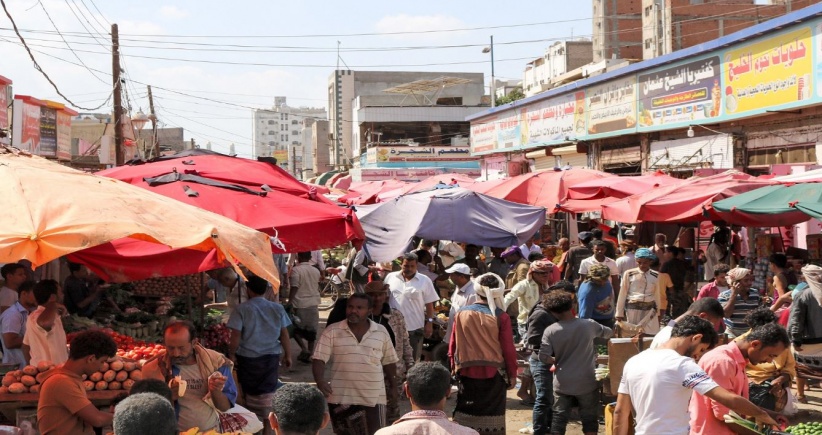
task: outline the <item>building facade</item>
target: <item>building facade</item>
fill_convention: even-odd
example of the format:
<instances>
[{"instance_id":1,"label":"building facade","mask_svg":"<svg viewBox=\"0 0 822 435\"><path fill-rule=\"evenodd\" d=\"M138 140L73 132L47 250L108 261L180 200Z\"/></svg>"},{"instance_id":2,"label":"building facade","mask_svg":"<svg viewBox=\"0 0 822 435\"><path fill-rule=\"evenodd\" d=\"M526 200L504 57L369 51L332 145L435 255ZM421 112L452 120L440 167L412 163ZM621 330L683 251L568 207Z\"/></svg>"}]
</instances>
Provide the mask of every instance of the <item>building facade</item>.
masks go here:
<instances>
[{"instance_id":1,"label":"building facade","mask_svg":"<svg viewBox=\"0 0 822 435\"><path fill-rule=\"evenodd\" d=\"M543 56L532 61L527 64L524 72L522 85L523 93L527 96L531 96L557 86L558 82L568 73L592 62L593 58L593 43L589 40L578 40L574 41L557 41L546 49Z\"/></svg>"},{"instance_id":2,"label":"building facade","mask_svg":"<svg viewBox=\"0 0 822 435\"><path fill-rule=\"evenodd\" d=\"M299 107L292 107L287 104L286 97L275 97L275 105L270 109L258 109L254 111L253 122L253 130L254 144L252 152L252 158L265 156L277 158L279 165L296 176L302 177L303 165L305 149L304 134L303 130L308 119L313 121L326 119L326 112L324 108Z\"/></svg>"},{"instance_id":3,"label":"building facade","mask_svg":"<svg viewBox=\"0 0 822 435\"><path fill-rule=\"evenodd\" d=\"M413 180L444 172L463 172L478 175L479 164L470 155L468 148L469 125L465 117L486 109L488 99L484 94L483 73L336 71L330 78L329 93L330 97L329 106L340 110L339 118L330 117L329 123L331 145L330 162L335 169L350 170L354 181L398 178L406 180ZM344 153L341 166L334 163L337 152ZM339 137L340 132L349 132L347 136Z\"/></svg>"},{"instance_id":4,"label":"building facade","mask_svg":"<svg viewBox=\"0 0 822 435\"><path fill-rule=\"evenodd\" d=\"M815 4L819 0L774 0L767 2L752 0L593 0L593 62L611 58L639 60L648 59L707 42L733 33L768 20Z\"/></svg>"},{"instance_id":5,"label":"building facade","mask_svg":"<svg viewBox=\"0 0 822 435\"><path fill-rule=\"evenodd\" d=\"M586 167L627 175L658 170L680 177L734 169L756 174L784 174L786 166L802 169L822 163L818 134L822 129L822 66L816 60L822 51L822 5L816 4L705 43L594 76L471 116L471 154L482 158L483 175L489 178L554 167Z\"/></svg>"}]
</instances>

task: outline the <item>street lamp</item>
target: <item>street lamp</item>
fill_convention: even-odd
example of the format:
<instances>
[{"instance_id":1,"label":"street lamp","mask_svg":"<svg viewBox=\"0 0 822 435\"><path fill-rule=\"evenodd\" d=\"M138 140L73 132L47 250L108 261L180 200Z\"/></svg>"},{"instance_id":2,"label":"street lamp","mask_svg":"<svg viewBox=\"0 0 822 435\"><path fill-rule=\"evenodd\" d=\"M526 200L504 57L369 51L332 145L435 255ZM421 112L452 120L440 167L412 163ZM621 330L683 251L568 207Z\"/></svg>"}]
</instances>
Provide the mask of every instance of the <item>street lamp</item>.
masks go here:
<instances>
[{"instance_id":1,"label":"street lamp","mask_svg":"<svg viewBox=\"0 0 822 435\"><path fill-rule=\"evenodd\" d=\"M132 125L137 128L138 132L138 145L142 130L147 122L149 121L149 117L140 109L131 119ZM142 150L144 159L146 157L146 153L145 140L142 140L143 144Z\"/></svg>"},{"instance_id":2,"label":"street lamp","mask_svg":"<svg viewBox=\"0 0 822 435\"><path fill-rule=\"evenodd\" d=\"M491 61L491 107L496 107L496 93L495 84L494 61L493 34L490 37L490 45L483 48L482 53L490 53Z\"/></svg>"}]
</instances>

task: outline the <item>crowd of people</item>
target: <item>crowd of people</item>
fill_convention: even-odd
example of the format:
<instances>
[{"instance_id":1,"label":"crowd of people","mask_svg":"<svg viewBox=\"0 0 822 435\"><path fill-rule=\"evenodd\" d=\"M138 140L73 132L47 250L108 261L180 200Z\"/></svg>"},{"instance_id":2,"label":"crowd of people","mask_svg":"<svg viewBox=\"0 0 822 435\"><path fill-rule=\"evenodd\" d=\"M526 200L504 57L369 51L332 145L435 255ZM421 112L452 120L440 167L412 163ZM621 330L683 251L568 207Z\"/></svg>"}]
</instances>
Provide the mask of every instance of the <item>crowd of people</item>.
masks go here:
<instances>
[{"instance_id":1,"label":"crowd of people","mask_svg":"<svg viewBox=\"0 0 822 435\"><path fill-rule=\"evenodd\" d=\"M354 247L342 267L326 267L321 254L304 252L280 258L283 282L279 296L264 279L250 275L243 279L232 270L215 271L207 287L214 301L228 304L229 348L225 355L200 345L194 325L183 321L168 323L162 332L166 352L143 366L143 378L111 412L100 411L88 399L82 381L117 352L110 337L94 330L77 335L68 350L61 318L67 312L88 316L107 299L102 283L90 279L84 267L72 264L64 287L52 280L31 281L24 265L8 264L0 270L6 284L0 291L3 362L24 365L47 361L60 365L44 378L38 406L40 433L93 433L93 428L111 425L117 435L148 432L175 433L193 428L221 430L235 414L240 421L256 420L262 433L313 433L330 424L336 434L505 434L507 393L519 384L520 403L533 408L532 424L522 431L538 434L564 434L575 407L585 434L597 433L603 403L596 371L597 347L615 335L654 337L649 349L628 360L622 373L610 373L620 379L613 426L616 434L731 433L723 418L730 409L770 426L794 412L808 382L822 377L822 267L809 264L796 271L783 253L769 257L771 277L768 289L753 289L753 270L713 260L729 257L725 235L713 238L703 261L695 262L713 279L697 290L693 263L684 259L685 252L658 235L651 247L638 247L629 239L610 241L597 229L579 233L576 245L560 239L554 258L545 258L537 240L505 248L422 240L392 263L374 263L360 244ZM327 276L344 276L351 282L352 293L339 299L321 328L319 316L320 282ZM280 370L296 363L309 365L316 385L281 383ZM422 343L438 330L448 349L442 361L427 362ZM447 323L436 320L435 310L445 297L449 302ZM455 385L456 403L452 415L445 415L446 401ZM400 415L400 400L409 398L412 412Z\"/></svg>"}]
</instances>

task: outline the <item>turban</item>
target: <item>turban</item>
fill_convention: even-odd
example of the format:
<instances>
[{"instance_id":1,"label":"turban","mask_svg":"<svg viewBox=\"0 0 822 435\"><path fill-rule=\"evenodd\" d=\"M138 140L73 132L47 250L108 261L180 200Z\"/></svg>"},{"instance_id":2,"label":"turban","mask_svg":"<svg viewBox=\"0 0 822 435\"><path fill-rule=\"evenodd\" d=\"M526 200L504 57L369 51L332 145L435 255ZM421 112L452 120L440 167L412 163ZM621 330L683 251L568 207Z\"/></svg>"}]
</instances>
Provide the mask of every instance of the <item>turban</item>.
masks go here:
<instances>
[{"instance_id":1,"label":"turban","mask_svg":"<svg viewBox=\"0 0 822 435\"><path fill-rule=\"evenodd\" d=\"M596 264L588 267L588 276L594 279L600 280L604 280L609 278L611 274L611 270L607 265L601 264Z\"/></svg>"},{"instance_id":2,"label":"turban","mask_svg":"<svg viewBox=\"0 0 822 435\"><path fill-rule=\"evenodd\" d=\"M536 260L530 264L529 272L538 272L551 273L554 266L552 262L545 260Z\"/></svg>"},{"instance_id":3,"label":"turban","mask_svg":"<svg viewBox=\"0 0 822 435\"><path fill-rule=\"evenodd\" d=\"M652 261L656 260L656 255L650 249L646 248L641 248L635 251L635 258L638 259L648 259Z\"/></svg>"},{"instance_id":4,"label":"turban","mask_svg":"<svg viewBox=\"0 0 822 435\"><path fill-rule=\"evenodd\" d=\"M521 251L519 247L517 246L512 246L503 251L500 256L504 258L510 255L516 254L520 254L521 256Z\"/></svg>"},{"instance_id":5,"label":"turban","mask_svg":"<svg viewBox=\"0 0 822 435\"><path fill-rule=\"evenodd\" d=\"M801 269L806 282L816 301L822 306L822 267L814 265L807 265Z\"/></svg>"},{"instance_id":6,"label":"turban","mask_svg":"<svg viewBox=\"0 0 822 435\"><path fill-rule=\"evenodd\" d=\"M496 307L503 307L502 299L505 289L505 283L498 275L489 272L479 276L480 277L475 278L475 290L478 295L481 296L487 300L490 309L493 316L496 317ZM492 277L497 280L498 286L496 287L492 287L484 286L480 284L484 277Z\"/></svg>"},{"instance_id":7,"label":"turban","mask_svg":"<svg viewBox=\"0 0 822 435\"><path fill-rule=\"evenodd\" d=\"M727 277L730 279L730 283L738 282L745 278L747 275L751 274L751 270L744 268L737 267L732 269L727 273Z\"/></svg>"}]
</instances>

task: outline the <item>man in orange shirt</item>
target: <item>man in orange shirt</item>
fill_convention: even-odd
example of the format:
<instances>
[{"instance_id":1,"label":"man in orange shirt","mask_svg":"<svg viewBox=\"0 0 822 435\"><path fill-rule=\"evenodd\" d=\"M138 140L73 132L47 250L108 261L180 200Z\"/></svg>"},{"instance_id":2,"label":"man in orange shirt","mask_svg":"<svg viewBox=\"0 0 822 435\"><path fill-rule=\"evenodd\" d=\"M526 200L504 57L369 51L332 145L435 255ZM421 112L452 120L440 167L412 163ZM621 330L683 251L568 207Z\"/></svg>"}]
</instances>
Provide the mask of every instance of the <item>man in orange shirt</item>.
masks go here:
<instances>
[{"instance_id":1,"label":"man in orange shirt","mask_svg":"<svg viewBox=\"0 0 822 435\"><path fill-rule=\"evenodd\" d=\"M102 427L112 424L114 414L101 411L88 399L82 377L100 371L103 363L116 354L117 345L109 336L100 331L86 331L75 337L72 341L68 360L61 366L51 370L45 375L40 392L37 414L39 430L42 435L61 434L73 434L94 435L94 427Z\"/></svg>"}]
</instances>

